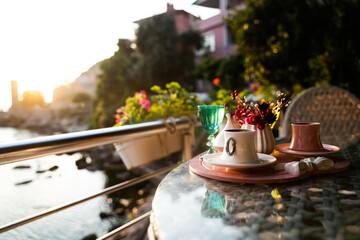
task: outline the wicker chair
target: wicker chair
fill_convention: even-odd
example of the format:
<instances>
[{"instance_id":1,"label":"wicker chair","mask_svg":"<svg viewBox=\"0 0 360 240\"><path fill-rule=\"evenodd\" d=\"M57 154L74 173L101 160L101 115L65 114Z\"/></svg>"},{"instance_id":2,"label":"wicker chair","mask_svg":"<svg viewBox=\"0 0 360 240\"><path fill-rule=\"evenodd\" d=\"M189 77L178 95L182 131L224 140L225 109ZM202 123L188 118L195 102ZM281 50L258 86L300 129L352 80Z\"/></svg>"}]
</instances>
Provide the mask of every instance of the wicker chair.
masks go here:
<instances>
[{"instance_id":1,"label":"wicker chair","mask_svg":"<svg viewBox=\"0 0 360 240\"><path fill-rule=\"evenodd\" d=\"M291 122L307 122L312 121L321 123L320 135L322 139L332 136L352 136L360 134L360 100L352 94L345 90L334 86L321 86L310 88L298 95L289 106L285 113L282 125L282 132L280 133L280 137L291 138Z\"/></svg>"}]
</instances>

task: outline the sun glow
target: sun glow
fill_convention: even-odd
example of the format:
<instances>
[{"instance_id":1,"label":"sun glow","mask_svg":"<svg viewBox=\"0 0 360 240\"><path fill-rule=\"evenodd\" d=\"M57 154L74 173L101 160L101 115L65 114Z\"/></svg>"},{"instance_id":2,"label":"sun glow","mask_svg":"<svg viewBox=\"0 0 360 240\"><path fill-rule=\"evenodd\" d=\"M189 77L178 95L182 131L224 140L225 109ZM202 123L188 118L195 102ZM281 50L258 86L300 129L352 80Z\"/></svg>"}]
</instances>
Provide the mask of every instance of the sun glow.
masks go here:
<instances>
[{"instance_id":1,"label":"sun glow","mask_svg":"<svg viewBox=\"0 0 360 240\"><path fill-rule=\"evenodd\" d=\"M53 89L67 82L71 82L99 61L111 57L117 49L118 38L132 39L136 36L134 32L137 26L134 21L161 13L166 11L167 2L174 4L175 9L183 9L195 15L204 18L217 14L217 10L193 6L194 0L159 0L155 1L137 0L128 1L110 0L105 1L97 0L67 0L59 1L37 0L15 0L11 1L0 1L0 35L0 110L7 110L11 104L10 82L15 79L18 83L18 94L21 98L23 91L32 90L40 90L48 103L52 100Z\"/></svg>"},{"instance_id":2,"label":"sun glow","mask_svg":"<svg viewBox=\"0 0 360 240\"><path fill-rule=\"evenodd\" d=\"M39 80L35 81L29 80L31 81L18 81L18 84L19 100L22 100L22 93L29 90L39 90L42 94L44 97L46 102L52 102L53 90L59 85L55 82L50 82L52 81L46 82Z\"/></svg>"}]
</instances>

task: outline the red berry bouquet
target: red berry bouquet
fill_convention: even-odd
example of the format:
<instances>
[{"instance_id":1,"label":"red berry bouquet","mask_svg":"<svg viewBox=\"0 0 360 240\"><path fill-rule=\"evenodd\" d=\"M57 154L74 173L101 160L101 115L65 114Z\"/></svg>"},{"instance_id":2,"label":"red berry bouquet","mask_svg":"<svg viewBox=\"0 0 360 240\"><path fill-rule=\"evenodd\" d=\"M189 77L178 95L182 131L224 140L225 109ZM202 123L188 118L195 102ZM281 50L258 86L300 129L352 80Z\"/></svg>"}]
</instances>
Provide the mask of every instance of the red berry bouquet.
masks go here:
<instances>
[{"instance_id":1,"label":"red berry bouquet","mask_svg":"<svg viewBox=\"0 0 360 240\"><path fill-rule=\"evenodd\" d=\"M246 97L242 98L240 97L238 92L236 90L231 93L232 98L235 102L236 107L233 116L234 121L241 126L244 124L256 125L258 129L263 130L268 123L272 129L279 116L281 108L287 107L290 102L284 93L278 94L276 103L271 102L263 100L256 102L247 102ZM227 104L226 107L230 107Z\"/></svg>"}]
</instances>

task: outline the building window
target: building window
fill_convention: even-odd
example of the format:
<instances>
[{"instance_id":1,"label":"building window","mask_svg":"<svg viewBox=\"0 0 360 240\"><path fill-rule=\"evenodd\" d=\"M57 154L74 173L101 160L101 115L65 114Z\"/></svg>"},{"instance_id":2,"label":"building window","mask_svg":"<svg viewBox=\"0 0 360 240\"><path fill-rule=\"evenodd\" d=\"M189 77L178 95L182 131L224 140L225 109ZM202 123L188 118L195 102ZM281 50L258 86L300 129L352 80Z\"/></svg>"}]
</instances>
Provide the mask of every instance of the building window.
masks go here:
<instances>
[{"instance_id":1,"label":"building window","mask_svg":"<svg viewBox=\"0 0 360 240\"><path fill-rule=\"evenodd\" d=\"M215 52L215 37L214 33L208 33L203 35L204 41L204 48L206 52Z\"/></svg>"},{"instance_id":2,"label":"building window","mask_svg":"<svg viewBox=\"0 0 360 240\"><path fill-rule=\"evenodd\" d=\"M226 26L226 32L227 36L226 34L227 40L227 46L232 45L236 43L236 37L234 32L232 31L231 30L229 26Z\"/></svg>"},{"instance_id":3,"label":"building window","mask_svg":"<svg viewBox=\"0 0 360 240\"><path fill-rule=\"evenodd\" d=\"M206 54L215 52L215 34L211 32L212 33L207 33L202 35L203 39L203 46L200 50L196 51L196 55L199 56L201 56L206 55Z\"/></svg>"}]
</instances>

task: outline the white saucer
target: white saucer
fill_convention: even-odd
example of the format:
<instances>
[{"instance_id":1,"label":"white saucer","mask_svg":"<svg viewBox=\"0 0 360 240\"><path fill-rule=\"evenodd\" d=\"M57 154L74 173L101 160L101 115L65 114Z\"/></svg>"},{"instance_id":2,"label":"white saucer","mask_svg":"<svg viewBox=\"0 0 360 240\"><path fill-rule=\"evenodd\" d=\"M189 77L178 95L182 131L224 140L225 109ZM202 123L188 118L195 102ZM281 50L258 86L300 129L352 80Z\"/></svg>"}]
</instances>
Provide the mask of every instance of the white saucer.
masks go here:
<instances>
[{"instance_id":1,"label":"white saucer","mask_svg":"<svg viewBox=\"0 0 360 240\"><path fill-rule=\"evenodd\" d=\"M220 158L222 154L220 151L219 153L217 153L206 155L203 158L204 161L210 164L217 165L217 166L226 167L234 169L245 169L261 167L273 164L276 162L276 158L273 156L265 154L259 153L257 153L259 160L255 162L245 163L228 162L226 161L221 160Z\"/></svg>"}]
</instances>

